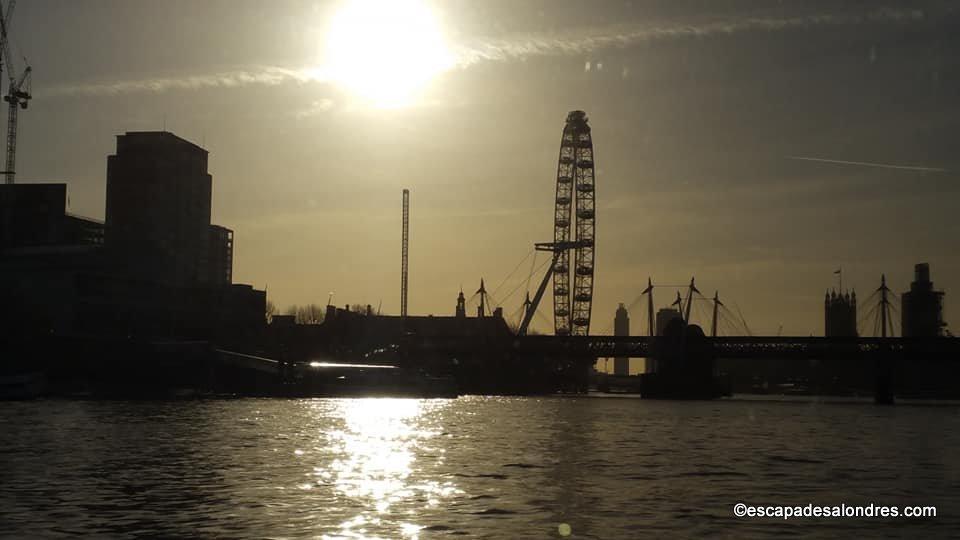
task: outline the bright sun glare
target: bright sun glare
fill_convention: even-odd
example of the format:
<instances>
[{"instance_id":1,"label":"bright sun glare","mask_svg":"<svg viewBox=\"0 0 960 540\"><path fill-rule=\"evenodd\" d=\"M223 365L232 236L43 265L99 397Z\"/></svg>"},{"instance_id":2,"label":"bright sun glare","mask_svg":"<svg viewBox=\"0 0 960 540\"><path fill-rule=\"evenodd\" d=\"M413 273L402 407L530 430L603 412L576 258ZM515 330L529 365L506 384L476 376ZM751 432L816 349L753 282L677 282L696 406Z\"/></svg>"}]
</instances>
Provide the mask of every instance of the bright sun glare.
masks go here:
<instances>
[{"instance_id":1,"label":"bright sun glare","mask_svg":"<svg viewBox=\"0 0 960 540\"><path fill-rule=\"evenodd\" d=\"M436 16L424 2L419 0L348 0L333 17L328 33L326 47L326 69L332 79L352 92L380 107L396 107L408 104L430 80L453 65L453 59Z\"/></svg>"}]
</instances>

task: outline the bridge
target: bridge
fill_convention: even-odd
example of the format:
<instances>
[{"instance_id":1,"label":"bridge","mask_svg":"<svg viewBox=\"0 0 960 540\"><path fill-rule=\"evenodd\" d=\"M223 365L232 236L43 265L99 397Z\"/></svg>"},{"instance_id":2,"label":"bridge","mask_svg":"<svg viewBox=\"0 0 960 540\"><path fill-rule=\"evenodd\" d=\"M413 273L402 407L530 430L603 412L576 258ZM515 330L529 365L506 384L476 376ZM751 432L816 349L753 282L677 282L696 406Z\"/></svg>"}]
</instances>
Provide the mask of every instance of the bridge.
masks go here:
<instances>
[{"instance_id":1,"label":"bridge","mask_svg":"<svg viewBox=\"0 0 960 540\"><path fill-rule=\"evenodd\" d=\"M752 336L729 336L725 337L703 337L702 342L715 358L774 359L809 359L842 360L858 357L868 357L894 355L909 358L921 358L925 360L960 361L960 339L953 338L812 337ZM675 346L675 340L669 338L644 336L526 336L518 337L512 344L512 349L519 354L565 354L597 358L608 357L650 357L663 347Z\"/></svg>"},{"instance_id":2,"label":"bridge","mask_svg":"<svg viewBox=\"0 0 960 540\"><path fill-rule=\"evenodd\" d=\"M698 346L706 348L714 358L770 360L805 360L814 359L842 361L855 358L892 356L937 361L960 361L960 338L829 337L739 336L701 337ZM614 336L610 335L588 336L517 335L511 341L479 342L458 337L440 337L420 338L410 345L413 350L424 353L467 354L482 350L513 353L517 356L567 356L597 358L618 357L649 358L666 349L678 346L676 339L656 336Z\"/></svg>"},{"instance_id":3,"label":"bridge","mask_svg":"<svg viewBox=\"0 0 960 540\"><path fill-rule=\"evenodd\" d=\"M879 404L893 404L899 370L915 361L945 364L960 362L960 338L899 338L743 336L731 337L701 337L697 339L679 340L675 338L642 336L569 336L529 335L516 337L511 340L482 341L441 338L418 338L407 344L410 353L416 355L467 356L480 354L513 358L515 362L550 360L558 369L575 363L587 370L597 359L608 357L628 357L657 358L658 364L679 362L680 373L686 373L690 355L707 361L710 367L716 359L747 359L759 362L787 360L815 360L838 364L865 360L875 365L875 401Z\"/></svg>"}]
</instances>

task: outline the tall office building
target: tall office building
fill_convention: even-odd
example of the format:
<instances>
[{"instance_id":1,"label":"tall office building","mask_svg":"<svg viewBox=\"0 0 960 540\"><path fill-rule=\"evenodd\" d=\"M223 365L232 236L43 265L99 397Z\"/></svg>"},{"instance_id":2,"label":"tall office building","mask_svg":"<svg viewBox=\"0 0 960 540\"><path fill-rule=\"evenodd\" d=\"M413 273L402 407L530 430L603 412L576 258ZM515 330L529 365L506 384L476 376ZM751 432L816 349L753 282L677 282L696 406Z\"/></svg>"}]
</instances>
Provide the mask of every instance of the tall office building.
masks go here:
<instances>
[{"instance_id":1,"label":"tall office building","mask_svg":"<svg viewBox=\"0 0 960 540\"><path fill-rule=\"evenodd\" d=\"M915 278L910 287L910 291L903 293L902 298L901 328L903 337L933 337L942 336L945 325L942 316L944 291L933 290L933 284L930 280L930 271L928 263L915 264Z\"/></svg>"},{"instance_id":2,"label":"tall office building","mask_svg":"<svg viewBox=\"0 0 960 540\"><path fill-rule=\"evenodd\" d=\"M117 153L108 157L106 197L105 244L117 266L136 277L175 286L188 286L207 281L210 274L208 266L209 253L212 177L207 171L208 151L171 133L163 132L130 132L117 136Z\"/></svg>"},{"instance_id":3,"label":"tall office building","mask_svg":"<svg viewBox=\"0 0 960 540\"><path fill-rule=\"evenodd\" d=\"M630 336L629 323L629 315L623 303L620 303L615 315L614 324L614 336ZM614 360L614 375L629 375L629 367L630 365L628 357L616 357Z\"/></svg>"}]
</instances>

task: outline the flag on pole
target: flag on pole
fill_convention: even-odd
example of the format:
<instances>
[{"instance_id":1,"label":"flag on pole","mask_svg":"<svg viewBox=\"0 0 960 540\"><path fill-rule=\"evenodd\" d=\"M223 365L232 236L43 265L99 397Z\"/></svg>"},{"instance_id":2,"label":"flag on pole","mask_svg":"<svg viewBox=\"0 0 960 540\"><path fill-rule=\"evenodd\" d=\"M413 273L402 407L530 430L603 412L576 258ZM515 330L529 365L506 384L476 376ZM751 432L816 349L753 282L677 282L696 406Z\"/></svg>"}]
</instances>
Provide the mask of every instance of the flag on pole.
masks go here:
<instances>
[{"instance_id":1,"label":"flag on pole","mask_svg":"<svg viewBox=\"0 0 960 540\"><path fill-rule=\"evenodd\" d=\"M841 273L841 269L838 269L834 271L834 274L839 274Z\"/></svg>"}]
</instances>

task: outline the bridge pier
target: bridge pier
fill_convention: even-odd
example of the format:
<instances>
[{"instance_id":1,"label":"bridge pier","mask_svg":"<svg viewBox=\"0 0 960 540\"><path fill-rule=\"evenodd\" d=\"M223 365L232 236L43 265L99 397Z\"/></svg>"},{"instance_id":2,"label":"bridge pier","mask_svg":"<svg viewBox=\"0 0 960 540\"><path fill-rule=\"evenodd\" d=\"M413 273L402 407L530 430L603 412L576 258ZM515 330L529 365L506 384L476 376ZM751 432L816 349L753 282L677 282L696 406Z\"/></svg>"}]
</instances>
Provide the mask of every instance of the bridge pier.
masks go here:
<instances>
[{"instance_id":1,"label":"bridge pier","mask_svg":"<svg viewBox=\"0 0 960 540\"><path fill-rule=\"evenodd\" d=\"M894 359L889 353L880 355L876 360L875 377L875 391L874 400L876 405L893 405L895 401L894 396Z\"/></svg>"}]
</instances>

